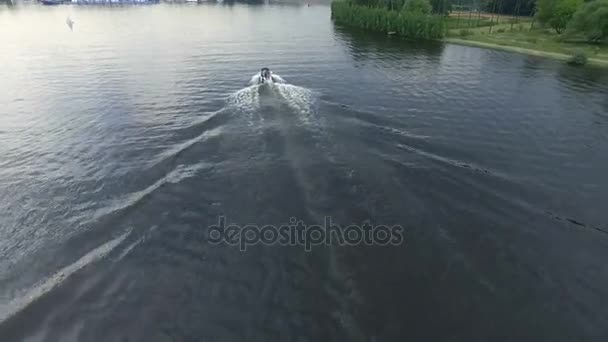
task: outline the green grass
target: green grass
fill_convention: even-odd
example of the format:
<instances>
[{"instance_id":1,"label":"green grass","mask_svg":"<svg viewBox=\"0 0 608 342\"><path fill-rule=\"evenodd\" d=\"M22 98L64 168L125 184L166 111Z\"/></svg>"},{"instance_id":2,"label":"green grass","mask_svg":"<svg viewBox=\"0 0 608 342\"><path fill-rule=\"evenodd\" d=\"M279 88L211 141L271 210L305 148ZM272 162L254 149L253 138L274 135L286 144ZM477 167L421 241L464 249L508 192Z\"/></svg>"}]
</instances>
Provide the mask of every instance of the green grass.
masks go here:
<instances>
[{"instance_id":1,"label":"green grass","mask_svg":"<svg viewBox=\"0 0 608 342\"><path fill-rule=\"evenodd\" d=\"M509 24L509 28L512 21L516 27L519 24L529 24L532 20L532 18L524 17L513 18L509 16L500 15L500 16L484 13L453 12L446 18L448 29L455 29L485 27L494 26L504 24Z\"/></svg>"},{"instance_id":2,"label":"green grass","mask_svg":"<svg viewBox=\"0 0 608 342\"><path fill-rule=\"evenodd\" d=\"M477 18L473 17L469 19L469 16L464 16L459 18L457 17L451 16L446 19L448 29L466 28L485 27L490 25L490 18Z\"/></svg>"},{"instance_id":3,"label":"green grass","mask_svg":"<svg viewBox=\"0 0 608 342\"><path fill-rule=\"evenodd\" d=\"M360 6L347 1L334 1L332 5L332 18L337 23L369 30L394 34L413 39L441 39L447 34L447 41L538 55L567 60L576 55L584 55L589 58L590 63L608 66L608 44L599 45L591 44L580 37L568 37L558 34L551 30L540 28L537 22L532 30L533 19L528 17L513 18L509 16L495 16L485 13L452 13L447 17L410 13L383 8Z\"/></svg>"},{"instance_id":4,"label":"green grass","mask_svg":"<svg viewBox=\"0 0 608 342\"><path fill-rule=\"evenodd\" d=\"M514 24L512 31L510 24L499 24L492 27L492 32L490 33L489 27L472 28L468 30L468 34L463 36L459 29L451 29L448 34L451 37L489 44L503 46L510 46L518 48L568 55L572 55L579 51L584 52L589 58L608 61L608 45L597 45L588 43L579 38L573 37L567 38L550 30L540 28L530 29L531 23Z\"/></svg>"}]
</instances>

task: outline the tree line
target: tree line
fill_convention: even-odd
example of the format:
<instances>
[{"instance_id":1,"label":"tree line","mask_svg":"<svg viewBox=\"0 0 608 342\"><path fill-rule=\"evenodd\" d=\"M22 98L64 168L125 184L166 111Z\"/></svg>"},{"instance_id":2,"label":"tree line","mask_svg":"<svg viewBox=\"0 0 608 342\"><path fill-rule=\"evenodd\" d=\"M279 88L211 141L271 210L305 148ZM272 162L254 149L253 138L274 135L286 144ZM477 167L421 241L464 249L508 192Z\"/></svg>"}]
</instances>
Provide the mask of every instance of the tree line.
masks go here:
<instances>
[{"instance_id":1,"label":"tree line","mask_svg":"<svg viewBox=\"0 0 608 342\"><path fill-rule=\"evenodd\" d=\"M608 0L349 0L352 4L374 8L381 8L393 11L441 15L449 15L451 11L485 12L495 14L502 14L516 16L533 16L540 24L553 30L559 34L566 33L570 35L583 36L588 42L599 43L605 42L608 38Z\"/></svg>"},{"instance_id":2,"label":"tree line","mask_svg":"<svg viewBox=\"0 0 608 342\"><path fill-rule=\"evenodd\" d=\"M559 34L566 32L568 34L582 34L589 42L599 43L605 41L608 36L608 0L538 0L536 16L540 22L550 27Z\"/></svg>"},{"instance_id":3,"label":"tree line","mask_svg":"<svg viewBox=\"0 0 608 342\"><path fill-rule=\"evenodd\" d=\"M361 6L383 8L390 10L403 10L405 5L412 9L425 11L435 14L440 14L447 15L451 9L451 4L450 0L352 0L352 3Z\"/></svg>"}]
</instances>

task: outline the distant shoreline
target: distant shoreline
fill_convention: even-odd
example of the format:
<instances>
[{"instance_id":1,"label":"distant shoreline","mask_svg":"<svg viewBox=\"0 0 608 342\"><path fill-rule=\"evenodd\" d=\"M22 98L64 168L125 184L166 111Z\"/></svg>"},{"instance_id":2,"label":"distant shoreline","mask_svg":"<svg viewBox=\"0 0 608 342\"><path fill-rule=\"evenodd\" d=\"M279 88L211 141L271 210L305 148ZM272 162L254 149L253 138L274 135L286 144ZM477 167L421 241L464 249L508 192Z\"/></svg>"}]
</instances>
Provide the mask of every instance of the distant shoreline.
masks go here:
<instances>
[{"instance_id":1,"label":"distant shoreline","mask_svg":"<svg viewBox=\"0 0 608 342\"><path fill-rule=\"evenodd\" d=\"M514 46L494 44L490 43L471 40L455 38L444 38L443 41L447 43L493 49L529 55L545 57L565 61L570 60L571 55L561 53L545 51L541 50L529 49ZM604 60L595 58L588 58L588 64L598 66L608 67L608 60Z\"/></svg>"},{"instance_id":2,"label":"distant shoreline","mask_svg":"<svg viewBox=\"0 0 608 342\"><path fill-rule=\"evenodd\" d=\"M333 20L337 23L366 30L399 36L409 39L436 40L451 43L506 51L555 59L578 65L590 64L604 67L608 67L608 45L590 43L582 37L566 37L542 27L534 28L534 19L530 17L513 17L497 15L472 17L472 12L468 12L468 18L457 12L445 16L436 14L401 10L393 10L383 7L361 5L353 0L336 0L331 6Z\"/></svg>"}]
</instances>

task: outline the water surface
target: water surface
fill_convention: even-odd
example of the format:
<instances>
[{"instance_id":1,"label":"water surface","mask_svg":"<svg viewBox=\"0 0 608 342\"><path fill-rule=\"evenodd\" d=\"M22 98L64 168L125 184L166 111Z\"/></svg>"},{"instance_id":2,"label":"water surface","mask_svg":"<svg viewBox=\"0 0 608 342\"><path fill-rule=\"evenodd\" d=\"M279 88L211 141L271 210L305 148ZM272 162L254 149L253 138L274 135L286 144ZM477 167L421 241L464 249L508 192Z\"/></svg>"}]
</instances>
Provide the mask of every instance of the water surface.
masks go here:
<instances>
[{"instance_id":1,"label":"water surface","mask_svg":"<svg viewBox=\"0 0 608 342\"><path fill-rule=\"evenodd\" d=\"M575 68L541 58L440 43L415 43L333 26L328 5L274 3L265 5L221 4L98 7L26 6L0 9L0 274L0 341L491 341L604 341L608 335L608 215L606 208L608 193L608 73L603 69ZM242 253L233 246L208 244L206 228L222 215L237 224L282 224L294 216L312 225L330 215L336 223L400 224L406 227L404 244L397 246L317 247L306 253L302 247L255 246ZM247 84L253 74L267 65L289 82L268 93ZM64 23L68 14L75 22L73 32Z\"/></svg>"}]
</instances>

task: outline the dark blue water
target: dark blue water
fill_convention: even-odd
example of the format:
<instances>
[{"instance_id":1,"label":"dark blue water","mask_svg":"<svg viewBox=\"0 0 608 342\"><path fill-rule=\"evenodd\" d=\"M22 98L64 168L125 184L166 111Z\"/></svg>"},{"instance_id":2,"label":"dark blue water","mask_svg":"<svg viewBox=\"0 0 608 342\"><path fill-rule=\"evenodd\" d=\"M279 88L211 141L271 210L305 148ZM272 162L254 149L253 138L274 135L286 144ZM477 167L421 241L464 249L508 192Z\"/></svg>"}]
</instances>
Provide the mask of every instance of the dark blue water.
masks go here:
<instances>
[{"instance_id":1,"label":"dark blue water","mask_svg":"<svg viewBox=\"0 0 608 342\"><path fill-rule=\"evenodd\" d=\"M0 337L0 341L454 341L605 341L608 336L608 159L608 72L598 68L575 68L541 58L440 43L414 43L333 26L328 5L293 4L248 5L214 4L99 7L0 7ZM234 246L209 244L207 230L221 215L236 224L282 224L295 217L309 224L322 223L326 215L339 225L369 223L405 226L404 243L397 246L317 246L307 253L302 246L253 246L244 253ZM288 82L267 92L247 83L262 66L268 66ZM66 25L67 15L74 20L73 32Z\"/></svg>"}]
</instances>

